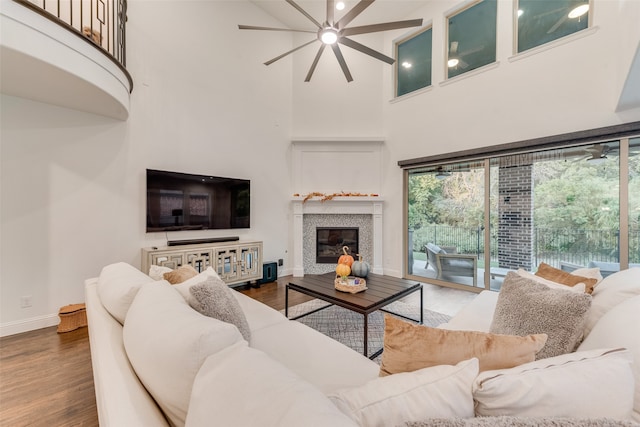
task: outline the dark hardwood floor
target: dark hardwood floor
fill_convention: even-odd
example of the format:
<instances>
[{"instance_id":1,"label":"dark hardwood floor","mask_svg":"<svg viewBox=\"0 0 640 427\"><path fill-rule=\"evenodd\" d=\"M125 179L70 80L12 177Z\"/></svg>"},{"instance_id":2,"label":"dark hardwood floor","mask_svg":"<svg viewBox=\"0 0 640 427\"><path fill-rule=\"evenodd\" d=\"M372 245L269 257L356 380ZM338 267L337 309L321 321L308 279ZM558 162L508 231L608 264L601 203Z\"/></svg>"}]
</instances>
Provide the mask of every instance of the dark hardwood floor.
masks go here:
<instances>
[{"instance_id":1,"label":"dark hardwood floor","mask_svg":"<svg viewBox=\"0 0 640 427\"><path fill-rule=\"evenodd\" d=\"M44 426L48 427L69 426L97 426L98 422L89 345L88 331L87 327L58 335L55 326L21 334L0 338L0 427ZM474 298L476 294L464 291L425 284L424 307L448 314L455 314L462 305ZM285 286L289 277L280 277L278 282L264 284L258 288L238 288L239 291L278 310L285 309ZM291 306L313 299L297 292L289 292L289 305ZM419 296L412 294L403 301L410 303L419 304Z\"/></svg>"},{"instance_id":2,"label":"dark hardwood floor","mask_svg":"<svg viewBox=\"0 0 640 427\"><path fill-rule=\"evenodd\" d=\"M0 427L44 426L48 427L65 426L97 426L98 422L87 327L58 335L55 326L21 334L0 338ZM264 284L259 288L237 289L249 296L279 310L284 308L286 278L280 278L280 284L276 282ZM312 298L295 292L290 292L290 305L302 303Z\"/></svg>"}]
</instances>

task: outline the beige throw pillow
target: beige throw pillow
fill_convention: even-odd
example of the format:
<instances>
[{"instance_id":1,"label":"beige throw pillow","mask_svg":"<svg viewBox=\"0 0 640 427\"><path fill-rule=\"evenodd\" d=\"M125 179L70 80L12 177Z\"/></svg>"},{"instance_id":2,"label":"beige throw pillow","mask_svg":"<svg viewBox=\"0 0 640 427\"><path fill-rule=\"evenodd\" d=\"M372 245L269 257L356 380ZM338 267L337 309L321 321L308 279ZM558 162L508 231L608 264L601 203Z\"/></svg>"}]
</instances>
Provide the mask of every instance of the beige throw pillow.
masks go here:
<instances>
[{"instance_id":1,"label":"beige throw pillow","mask_svg":"<svg viewBox=\"0 0 640 427\"><path fill-rule=\"evenodd\" d=\"M453 365L471 358L478 358L480 371L514 367L535 360L535 356L543 347L547 339L546 334L537 334L524 337L503 335L472 331L459 331L439 329L410 323L386 314L385 319L384 348L381 364L380 376L413 371L423 368L440 365Z\"/></svg>"},{"instance_id":2,"label":"beige throw pillow","mask_svg":"<svg viewBox=\"0 0 640 427\"><path fill-rule=\"evenodd\" d=\"M532 334L543 333L549 335L546 344L535 358L540 359L560 355L574 351L581 340L592 298L589 294L552 289L545 285L520 276L514 272L509 272L505 278L497 302L490 330L491 333L525 336Z\"/></svg>"},{"instance_id":3,"label":"beige throw pillow","mask_svg":"<svg viewBox=\"0 0 640 427\"><path fill-rule=\"evenodd\" d=\"M164 273L163 278L173 285L181 283L189 279L198 275L197 270L190 265L184 265L170 272Z\"/></svg>"},{"instance_id":4,"label":"beige throw pillow","mask_svg":"<svg viewBox=\"0 0 640 427\"><path fill-rule=\"evenodd\" d=\"M535 275L554 282L569 286L574 286L580 283L584 283L586 286L586 293L590 294L593 293L594 288L598 281L597 279L580 276L555 268L545 263L541 263L536 271Z\"/></svg>"}]
</instances>

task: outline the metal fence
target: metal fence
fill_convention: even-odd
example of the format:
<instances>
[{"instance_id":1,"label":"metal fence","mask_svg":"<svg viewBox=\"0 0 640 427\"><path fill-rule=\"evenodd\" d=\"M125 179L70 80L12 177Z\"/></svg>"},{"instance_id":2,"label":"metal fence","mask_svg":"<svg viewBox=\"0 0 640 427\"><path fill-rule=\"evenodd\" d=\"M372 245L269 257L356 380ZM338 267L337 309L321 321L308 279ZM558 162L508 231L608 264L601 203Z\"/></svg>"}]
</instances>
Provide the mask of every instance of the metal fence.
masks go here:
<instances>
[{"instance_id":1,"label":"metal fence","mask_svg":"<svg viewBox=\"0 0 640 427\"><path fill-rule=\"evenodd\" d=\"M542 262L557 266L561 261L586 266L590 261L619 262L619 230L597 230L534 228L532 243L532 265L538 265ZM480 260L484 258L484 227L474 228L435 225L421 228L412 232L412 246L414 252L424 252L424 246L428 243L433 243L440 246L455 246L458 253L471 254L476 254ZM631 230L629 234L629 263L640 263L640 230ZM490 239L491 261L498 263L498 238L497 231L492 230Z\"/></svg>"},{"instance_id":2,"label":"metal fence","mask_svg":"<svg viewBox=\"0 0 640 427\"><path fill-rule=\"evenodd\" d=\"M126 34L125 29L127 4L127 0L14 0L15 2L25 6L82 37L97 47L101 49L118 64L124 68L126 64Z\"/></svg>"}]
</instances>

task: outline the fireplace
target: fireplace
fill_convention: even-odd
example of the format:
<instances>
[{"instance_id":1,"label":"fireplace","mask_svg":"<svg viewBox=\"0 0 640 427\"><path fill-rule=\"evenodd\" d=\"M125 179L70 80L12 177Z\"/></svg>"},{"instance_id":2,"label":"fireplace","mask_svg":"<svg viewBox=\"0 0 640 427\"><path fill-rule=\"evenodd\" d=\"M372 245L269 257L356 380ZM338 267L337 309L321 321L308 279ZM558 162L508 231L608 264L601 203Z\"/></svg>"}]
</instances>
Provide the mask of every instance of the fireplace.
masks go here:
<instances>
[{"instance_id":1,"label":"fireplace","mask_svg":"<svg viewBox=\"0 0 640 427\"><path fill-rule=\"evenodd\" d=\"M316 227L316 264L336 264L340 256L344 254L343 247L348 246L347 253L355 257L359 252L358 246L359 240L359 228Z\"/></svg>"},{"instance_id":2,"label":"fireplace","mask_svg":"<svg viewBox=\"0 0 640 427\"><path fill-rule=\"evenodd\" d=\"M355 257L358 252L371 266L371 272L377 274L384 274L382 266L383 255L382 230L383 203L380 197L366 197L336 198L330 201L310 200L304 201L302 197L297 197L293 202L293 225L294 247L293 256L294 266L293 273L294 277L302 277L306 274L322 274L334 271L337 259L333 259L330 263L316 263L317 241L317 228L334 229L358 229L358 246L357 251L352 251L351 255Z\"/></svg>"}]
</instances>

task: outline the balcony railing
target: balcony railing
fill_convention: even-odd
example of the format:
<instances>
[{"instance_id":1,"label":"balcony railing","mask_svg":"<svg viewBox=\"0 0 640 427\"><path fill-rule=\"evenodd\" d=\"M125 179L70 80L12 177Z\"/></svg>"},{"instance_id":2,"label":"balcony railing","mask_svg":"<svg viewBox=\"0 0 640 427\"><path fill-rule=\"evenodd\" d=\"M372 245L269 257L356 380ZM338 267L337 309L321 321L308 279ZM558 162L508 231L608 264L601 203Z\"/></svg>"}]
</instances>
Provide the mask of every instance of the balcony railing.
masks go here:
<instances>
[{"instance_id":1,"label":"balcony railing","mask_svg":"<svg viewBox=\"0 0 640 427\"><path fill-rule=\"evenodd\" d=\"M123 70L129 80L130 88L134 87L132 80L126 69L126 42L127 0L12 0L30 9L81 37L101 51L119 67Z\"/></svg>"},{"instance_id":2,"label":"balcony railing","mask_svg":"<svg viewBox=\"0 0 640 427\"><path fill-rule=\"evenodd\" d=\"M590 261L611 262L619 262L619 230L561 229L534 228L532 238L532 265L537 265L542 262L557 266L562 262L586 266ZM477 254L481 261L484 257L484 228L473 228L446 226L437 225L424 227L411 233L414 252L423 252L423 246L430 242L442 246L455 246L458 253ZM629 263L640 263L640 230L630 230L629 235ZM496 232L491 231L491 262L498 264L498 237Z\"/></svg>"}]
</instances>

